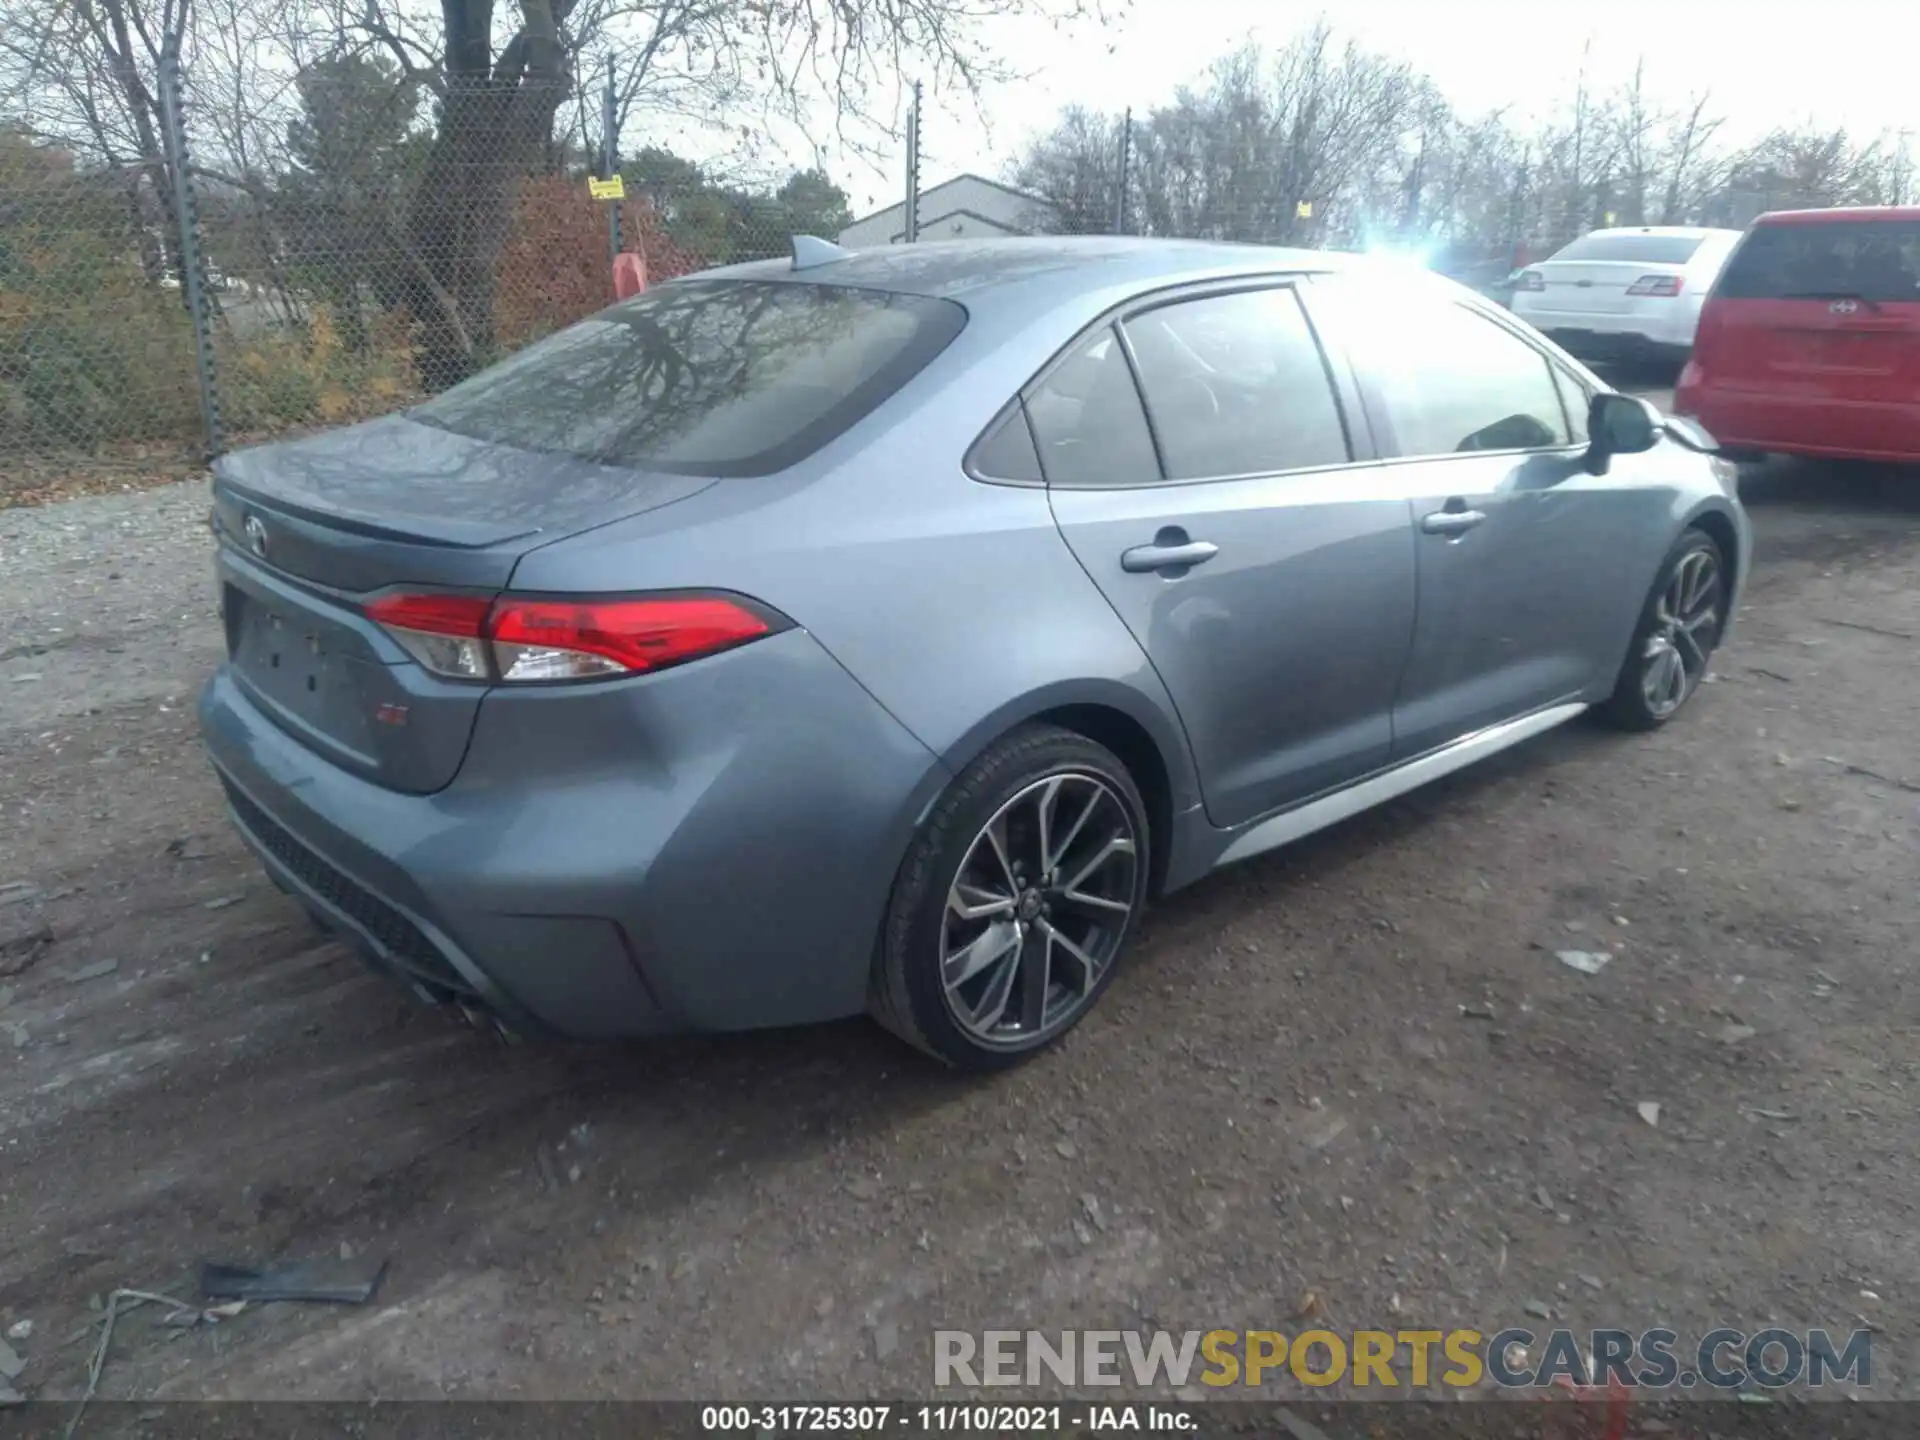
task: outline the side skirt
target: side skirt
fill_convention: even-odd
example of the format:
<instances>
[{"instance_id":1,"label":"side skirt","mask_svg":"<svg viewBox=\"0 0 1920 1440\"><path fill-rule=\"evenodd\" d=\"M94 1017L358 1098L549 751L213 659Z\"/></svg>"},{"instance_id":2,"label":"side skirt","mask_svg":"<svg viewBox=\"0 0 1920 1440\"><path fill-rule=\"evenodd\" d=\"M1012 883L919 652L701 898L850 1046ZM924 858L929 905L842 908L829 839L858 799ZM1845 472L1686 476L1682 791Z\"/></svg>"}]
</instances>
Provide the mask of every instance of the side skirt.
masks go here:
<instances>
[{"instance_id":1,"label":"side skirt","mask_svg":"<svg viewBox=\"0 0 1920 1440\"><path fill-rule=\"evenodd\" d=\"M1440 748L1324 796L1252 824L1232 839L1213 864L1218 868L1286 844L1382 804L1569 721L1589 708L1585 702L1558 705L1469 734Z\"/></svg>"}]
</instances>

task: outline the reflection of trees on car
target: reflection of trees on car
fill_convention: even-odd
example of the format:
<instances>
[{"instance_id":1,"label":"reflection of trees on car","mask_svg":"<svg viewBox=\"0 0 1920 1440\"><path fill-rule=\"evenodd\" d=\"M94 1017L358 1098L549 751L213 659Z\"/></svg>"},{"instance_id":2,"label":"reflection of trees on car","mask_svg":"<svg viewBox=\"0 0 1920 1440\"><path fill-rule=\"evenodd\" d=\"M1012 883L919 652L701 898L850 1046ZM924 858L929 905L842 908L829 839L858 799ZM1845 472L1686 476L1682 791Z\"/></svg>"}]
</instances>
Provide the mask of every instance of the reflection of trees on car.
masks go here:
<instances>
[{"instance_id":1,"label":"reflection of trees on car","mask_svg":"<svg viewBox=\"0 0 1920 1440\"><path fill-rule=\"evenodd\" d=\"M525 448L706 473L730 472L860 404L899 364L957 329L957 312L947 303L880 292L779 284L687 282L654 290L560 332L419 406L414 417L450 430Z\"/></svg>"}]
</instances>

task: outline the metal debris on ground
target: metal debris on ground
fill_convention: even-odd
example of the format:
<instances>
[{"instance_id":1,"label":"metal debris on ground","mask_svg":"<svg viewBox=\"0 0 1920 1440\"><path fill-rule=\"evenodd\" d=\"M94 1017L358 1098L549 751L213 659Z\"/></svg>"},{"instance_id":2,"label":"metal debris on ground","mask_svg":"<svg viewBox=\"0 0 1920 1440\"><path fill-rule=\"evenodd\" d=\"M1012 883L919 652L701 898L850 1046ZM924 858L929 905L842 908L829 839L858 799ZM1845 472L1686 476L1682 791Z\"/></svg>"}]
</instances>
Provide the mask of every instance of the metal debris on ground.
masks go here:
<instances>
[{"instance_id":1,"label":"metal debris on ground","mask_svg":"<svg viewBox=\"0 0 1920 1440\"><path fill-rule=\"evenodd\" d=\"M1721 1028L1718 1035L1719 1042L1726 1045L1735 1045L1754 1037L1757 1032L1754 1027L1736 1023L1729 1023Z\"/></svg>"},{"instance_id":2,"label":"metal debris on ground","mask_svg":"<svg viewBox=\"0 0 1920 1440\"><path fill-rule=\"evenodd\" d=\"M206 1298L260 1302L275 1301L299 1301L321 1303L365 1304L376 1293L389 1265L385 1258L345 1261L330 1257L266 1270L208 1262L201 1265L200 1291Z\"/></svg>"},{"instance_id":3,"label":"metal debris on ground","mask_svg":"<svg viewBox=\"0 0 1920 1440\"><path fill-rule=\"evenodd\" d=\"M1562 963L1585 974L1591 975L1599 973L1613 958L1610 952L1594 952L1574 950L1562 950L1556 952L1556 958Z\"/></svg>"},{"instance_id":4,"label":"metal debris on ground","mask_svg":"<svg viewBox=\"0 0 1920 1440\"><path fill-rule=\"evenodd\" d=\"M1650 1126L1658 1127L1661 1108L1659 1102L1639 1102L1636 1106L1636 1110L1641 1119Z\"/></svg>"}]
</instances>

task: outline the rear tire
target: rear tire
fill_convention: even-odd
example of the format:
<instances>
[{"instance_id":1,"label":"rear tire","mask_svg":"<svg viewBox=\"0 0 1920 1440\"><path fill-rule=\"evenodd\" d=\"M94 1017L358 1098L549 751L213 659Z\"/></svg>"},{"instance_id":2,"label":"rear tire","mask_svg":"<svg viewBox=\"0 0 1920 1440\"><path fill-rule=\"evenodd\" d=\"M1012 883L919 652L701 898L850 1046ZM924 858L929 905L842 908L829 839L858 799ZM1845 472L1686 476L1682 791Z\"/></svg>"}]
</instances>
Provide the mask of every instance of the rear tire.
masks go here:
<instances>
[{"instance_id":1,"label":"rear tire","mask_svg":"<svg viewBox=\"0 0 1920 1440\"><path fill-rule=\"evenodd\" d=\"M1685 531L1670 551L1649 594L1613 693L1597 710L1601 720L1627 731L1651 731L1668 722L1682 709L1701 683L1727 622L1728 583L1724 556L1711 536L1696 528Z\"/></svg>"},{"instance_id":2,"label":"rear tire","mask_svg":"<svg viewBox=\"0 0 1920 1440\"><path fill-rule=\"evenodd\" d=\"M1150 850L1145 807L1129 772L1112 752L1076 733L1050 725L1022 726L993 744L952 782L916 834L895 881L876 957L869 1005L876 1020L908 1043L957 1068L989 1072L1016 1064L1050 1045L1088 1013L1117 972L1146 898Z\"/></svg>"}]
</instances>

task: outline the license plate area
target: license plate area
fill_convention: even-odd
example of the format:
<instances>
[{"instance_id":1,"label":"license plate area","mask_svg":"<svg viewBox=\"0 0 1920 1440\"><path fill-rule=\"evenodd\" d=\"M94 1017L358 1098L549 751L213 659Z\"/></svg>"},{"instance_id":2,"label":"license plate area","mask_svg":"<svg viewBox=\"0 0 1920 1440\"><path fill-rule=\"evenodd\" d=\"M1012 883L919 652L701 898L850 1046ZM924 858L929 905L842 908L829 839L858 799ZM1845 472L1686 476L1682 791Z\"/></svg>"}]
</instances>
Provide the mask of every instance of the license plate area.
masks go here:
<instances>
[{"instance_id":1,"label":"license plate area","mask_svg":"<svg viewBox=\"0 0 1920 1440\"><path fill-rule=\"evenodd\" d=\"M229 584L227 606L236 665L261 692L297 713L313 715L323 711L339 675L342 660L337 642L330 648L328 635L312 618L284 612L265 601Z\"/></svg>"}]
</instances>

